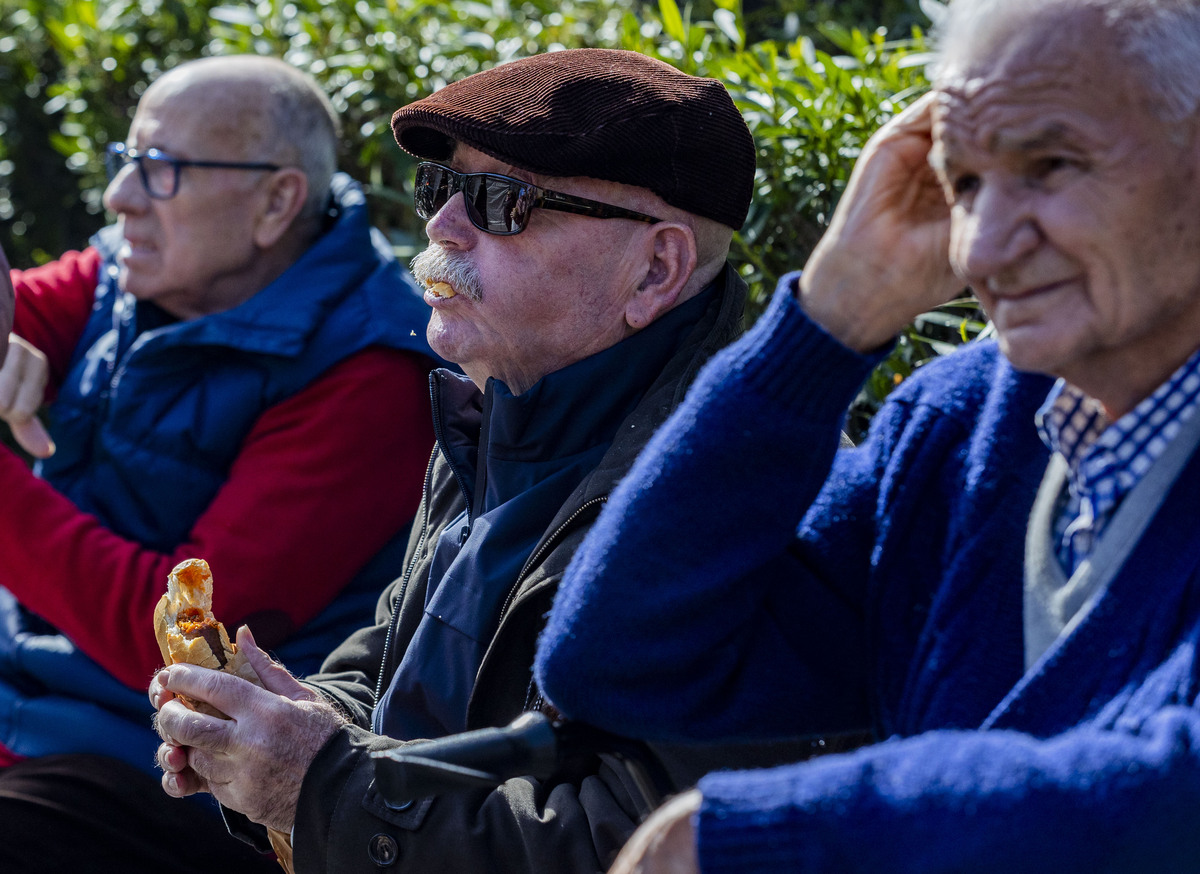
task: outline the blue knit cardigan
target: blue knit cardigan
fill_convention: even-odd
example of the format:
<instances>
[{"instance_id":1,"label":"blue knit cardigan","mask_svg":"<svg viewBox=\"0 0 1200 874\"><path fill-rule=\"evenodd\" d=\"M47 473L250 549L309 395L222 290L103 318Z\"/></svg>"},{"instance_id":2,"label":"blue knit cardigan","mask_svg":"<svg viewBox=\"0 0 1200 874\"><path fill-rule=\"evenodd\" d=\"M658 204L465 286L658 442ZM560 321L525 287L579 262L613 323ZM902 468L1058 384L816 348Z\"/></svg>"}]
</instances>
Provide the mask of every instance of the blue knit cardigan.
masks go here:
<instances>
[{"instance_id":1,"label":"blue knit cardigan","mask_svg":"<svg viewBox=\"0 0 1200 874\"><path fill-rule=\"evenodd\" d=\"M623 733L657 739L749 739L870 729L879 742L859 750L770 770L720 772L701 780L704 803L696 823L702 872L995 872L1200 871L1200 715L1197 704L1197 643L1200 636L1200 458L1193 456L1107 591L1081 624L1026 673L1023 658L1022 602L1025 525L1049 455L1036 436L1033 415L1051 387L1047 378L1013 371L991 343L974 344L923 368L889 398L862 447L837 452L838 424L873 362L848 351L806 318L791 295L795 277L786 277L769 310L745 337L715 358L614 495L565 577L539 650L536 675L546 696L571 717Z\"/></svg>"}]
</instances>

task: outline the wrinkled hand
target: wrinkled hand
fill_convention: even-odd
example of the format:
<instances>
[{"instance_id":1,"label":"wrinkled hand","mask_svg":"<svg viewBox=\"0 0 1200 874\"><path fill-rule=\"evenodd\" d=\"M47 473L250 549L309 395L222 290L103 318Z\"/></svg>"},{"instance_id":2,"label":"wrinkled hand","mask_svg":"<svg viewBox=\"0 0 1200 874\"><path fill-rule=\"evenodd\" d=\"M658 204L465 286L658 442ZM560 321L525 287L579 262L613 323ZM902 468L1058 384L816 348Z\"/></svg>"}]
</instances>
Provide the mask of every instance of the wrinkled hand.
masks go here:
<instances>
[{"instance_id":1,"label":"wrinkled hand","mask_svg":"<svg viewBox=\"0 0 1200 874\"><path fill-rule=\"evenodd\" d=\"M671 799L656 811L640 826L621 851L608 874L699 874L692 817L700 808L701 794L696 790L691 790Z\"/></svg>"},{"instance_id":2,"label":"wrinkled hand","mask_svg":"<svg viewBox=\"0 0 1200 874\"><path fill-rule=\"evenodd\" d=\"M864 353L887 343L915 317L947 301L962 291L964 284L953 276L949 262L950 209L928 159L931 143L931 111L935 95L926 94L878 130L867 143L825 233L805 267L801 282L801 301L807 313L846 346Z\"/></svg>"},{"instance_id":3,"label":"wrinkled hand","mask_svg":"<svg viewBox=\"0 0 1200 874\"><path fill-rule=\"evenodd\" d=\"M292 828L302 780L314 756L344 721L333 707L301 684L257 646L244 625L237 633L237 642L266 688L222 672L185 664L167 666L154 677L149 689L150 700L157 710L156 727L163 741L156 758L164 771L163 790L174 798L207 791L225 806L247 815L251 820L288 834ZM191 710L176 695L206 701L230 716L228 721Z\"/></svg>"},{"instance_id":4,"label":"wrinkled hand","mask_svg":"<svg viewBox=\"0 0 1200 874\"><path fill-rule=\"evenodd\" d=\"M44 353L14 334L9 336L8 352L0 365L0 418L9 423L13 436L20 445L35 458L46 458L54 453L55 447L45 428L37 416L37 412L43 402L49 377L49 366Z\"/></svg>"}]
</instances>

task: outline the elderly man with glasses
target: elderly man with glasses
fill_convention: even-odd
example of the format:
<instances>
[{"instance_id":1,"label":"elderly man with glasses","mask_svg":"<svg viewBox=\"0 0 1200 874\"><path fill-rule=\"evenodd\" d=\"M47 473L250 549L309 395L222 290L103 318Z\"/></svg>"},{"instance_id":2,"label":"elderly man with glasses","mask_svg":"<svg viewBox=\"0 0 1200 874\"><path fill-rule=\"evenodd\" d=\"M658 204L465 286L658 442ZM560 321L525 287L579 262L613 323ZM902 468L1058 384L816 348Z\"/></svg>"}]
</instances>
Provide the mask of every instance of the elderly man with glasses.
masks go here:
<instances>
[{"instance_id":1,"label":"elderly man with glasses","mask_svg":"<svg viewBox=\"0 0 1200 874\"><path fill-rule=\"evenodd\" d=\"M35 474L15 453L0 449L0 871L270 871L273 863L229 836L212 801L179 803L161 793L145 683L161 663L151 618L172 567L183 558L204 557L214 569L216 611L229 622L252 621L262 643L308 672L350 631L369 619L379 592L398 572L432 439L427 382L433 359L423 336L428 313L414 282L368 222L362 190L336 169L338 124L327 98L313 80L278 59L235 57L185 63L153 82L140 102L125 143L110 145L106 205L118 218L86 248L43 267L13 272L17 304L12 341L0 374L0 413L37 464ZM48 434L34 414L50 400Z\"/></svg>"},{"instance_id":2,"label":"elderly man with glasses","mask_svg":"<svg viewBox=\"0 0 1200 874\"><path fill-rule=\"evenodd\" d=\"M178 797L205 790L257 823L293 835L296 870L454 872L595 872L608 862L635 825L636 797L609 763L596 759L547 781L527 777L390 806L375 787L370 751L402 748L407 741L503 724L545 704L530 676L535 642L561 575L607 497L704 361L738 333L746 288L726 259L732 235L748 214L755 164L753 139L723 86L631 52L575 49L518 60L466 78L396 112L392 123L399 145L420 159L414 197L431 243L411 264L432 310L427 337L436 352L461 366L465 377L439 369L432 378L437 443L403 574L380 600L375 624L351 637L303 685L269 662L244 631L238 637L267 687L190 666L171 666L153 680L166 792ZM223 723L187 709L175 694L211 701L234 719Z\"/></svg>"}]
</instances>

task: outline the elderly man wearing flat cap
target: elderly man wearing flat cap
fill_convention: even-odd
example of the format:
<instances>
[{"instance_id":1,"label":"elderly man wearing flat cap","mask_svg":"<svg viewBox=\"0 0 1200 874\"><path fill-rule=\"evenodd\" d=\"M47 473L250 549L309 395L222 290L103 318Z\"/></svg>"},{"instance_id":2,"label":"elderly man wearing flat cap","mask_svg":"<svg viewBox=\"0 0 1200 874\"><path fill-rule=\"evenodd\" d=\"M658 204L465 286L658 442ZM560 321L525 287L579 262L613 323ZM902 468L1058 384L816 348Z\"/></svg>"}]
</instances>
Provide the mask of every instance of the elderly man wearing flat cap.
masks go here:
<instances>
[{"instance_id":1,"label":"elderly man wearing flat cap","mask_svg":"<svg viewBox=\"0 0 1200 874\"><path fill-rule=\"evenodd\" d=\"M149 690L158 712L164 789L173 796L206 791L253 822L292 835L296 871L375 871L379 865L420 872L596 871L608 863L634 826L637 806L615 771L597 763L558 782L515 778L497 788L451 792L396 808L387 804L374 786L371 751L507 722L544 704L530 672L536 641L563 571L609 494L653 431L677 405L700 364L739 333L745 287L726 260L732 233L746 218L754 171L753 139L724 88L632 52L576 49L522 59L467 78L398 111L391 122L399 145L420 159L414 196L431 244L412 263L432 311L427 337L435 351L463 368L464 377L442 369L431 377L437 440L403 575L383 593L374 626L360 630L331 655L319 675L298 683L241 634L238 638L267 687L185 665L163 669ZM233 718L226 722L188 710L176 695L209 701Z\"/></svg>"}]
</instances>

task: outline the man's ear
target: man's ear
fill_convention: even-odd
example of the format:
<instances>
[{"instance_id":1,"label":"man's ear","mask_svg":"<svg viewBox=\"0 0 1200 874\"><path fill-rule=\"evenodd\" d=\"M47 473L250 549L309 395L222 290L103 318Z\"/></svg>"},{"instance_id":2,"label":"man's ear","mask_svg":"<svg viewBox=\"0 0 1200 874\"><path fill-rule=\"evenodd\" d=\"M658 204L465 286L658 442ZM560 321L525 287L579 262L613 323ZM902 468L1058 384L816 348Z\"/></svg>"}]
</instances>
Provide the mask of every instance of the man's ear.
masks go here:
<instances>
[{"instance_id":1,"label":"man's ear","mask_svg":"<svg viewBox=\"0 0 1200 874\"><path fill-rule=\"evenodd\" d=\"M254 242L261 248L269 248L276 244L287 232L305 205L308 194L308 181L306 176L299 168L289 167L273 172L254 232Z\"/></svg>"},{"instance_id":2,"label":"man's ear","mask_svg":"<svg viewBox=\"0 0 1200 874\"><path fill-rule=\"evenodd\" d=\"M643 329L674 306L694 273L697 263L697 253L694 231L685 224L674 222L661 222L649 226L645 241L646 271L633 296L629 299L625 310L626 322L635 330Z\"/></svg>"}]
</instances>

